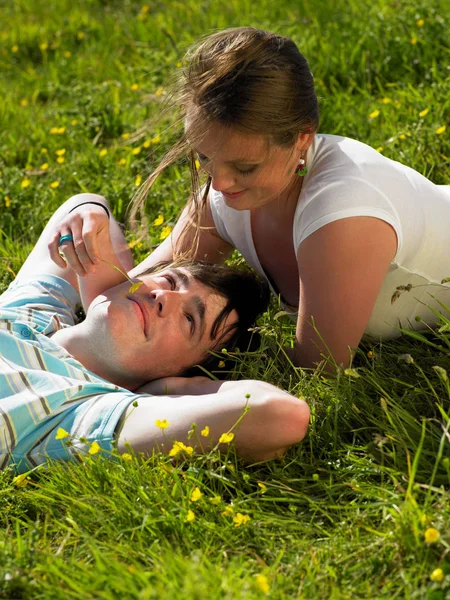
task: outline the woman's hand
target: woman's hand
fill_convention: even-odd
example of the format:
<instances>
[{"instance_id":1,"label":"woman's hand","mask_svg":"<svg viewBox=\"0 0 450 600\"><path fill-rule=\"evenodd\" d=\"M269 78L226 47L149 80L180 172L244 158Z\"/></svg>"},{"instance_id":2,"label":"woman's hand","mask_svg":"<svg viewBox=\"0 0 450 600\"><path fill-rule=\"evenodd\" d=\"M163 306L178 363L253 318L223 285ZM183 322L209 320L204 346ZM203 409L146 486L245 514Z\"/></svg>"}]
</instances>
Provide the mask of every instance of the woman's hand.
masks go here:
<instances>
[{"instance_id":1,"label":"woman's hand","mask_svg":"<svg viewBox=\"0 0 450 600\"><path fill-rule=\"evenodd\" d=\"M70 266L81 278L96 271L95 266L101 263L102 256L101 248L106 242L110 243L110 221L106 212L102 207L95 204L83 204L71 212L61 221L56 226L54 232L50 237L48 248L52 260L59 266L63 268ZM60 247L59 242L61 236L69 235L73 236L73 241L65 241ZM64 254L65 260L60 254L61 249Z\"/></svg>"},{"instance_id":2,"label":"woman's hand","mask_svg":"<svg viewBox=\"0 0 450 600\"><path fill-rule=\"evenodd\" d=\"M155 380L144 385L134 391L139 394L150 394L159 396L164 395L182 395L186 396L193 395L199 395L217 392L223 382L213 381L207 377L199 376L194 377L168 377Z\"/></svg>"}]
</instances>

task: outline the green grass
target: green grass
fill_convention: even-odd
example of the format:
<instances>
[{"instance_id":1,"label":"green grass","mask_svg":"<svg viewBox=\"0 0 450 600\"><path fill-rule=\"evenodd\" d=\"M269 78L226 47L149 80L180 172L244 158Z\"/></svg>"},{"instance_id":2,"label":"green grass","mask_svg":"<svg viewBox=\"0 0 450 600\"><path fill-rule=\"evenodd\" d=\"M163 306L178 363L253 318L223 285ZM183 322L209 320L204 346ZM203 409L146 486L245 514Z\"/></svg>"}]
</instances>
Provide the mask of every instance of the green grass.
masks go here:
<instances>
[{"instance_id":1,"label":"green grass","mask_svg":"<svg viewBox=\"0 0 450 600\"><path fill-rule=\"evenodd\" d=\"M247 466L238 461L232 447L227 457L211 453L174 465L162 455L117 464L97 455L77 464L56 464L32 474L28 485L17 488L9 471L0 473L0 598L83 599L264 598L256 576L267 576L270 598L393 598L443 600L450 597L450 364L450 323L443 318L441 331L358 349L352 370L326 382L319 374L291 368L279 348L294 335L293 328L274 306L260 324L264 346L253 356L230 355L223 371L270 381L308 400L313 413L308 438L276 462ZM414 168L440 184L450 184L450 0L405 1L365 0L196 1L150 3L147 14L136 1L98 0L19 0L0 4L0 287L4 290L31 249L49 216L64 199L83 190L107 196L119 221L125 219L127 204L136 190L136 177L145 177L178 134L175 119L170 113L157 120L167 89L186 48L197 37L218 28L249 24L291 36L310 61L321 100L321 131L353 137ZM163 227L172 225L189 192L187 168L181 162L168 170L154 188L147 204L150 239L138 240L129 234L138 261L158 242ZM440 531L439 541L428 545L423 534L430 526ZM151 123L142 139L129 142L145 121ZM247 523L236 527L232 517L238 513L251 517ZM429 580L436 567L445 571L442 583ZM189 501L196 486L204 494L197 502ZM56 151L64 149L64 163L58 164ZM152 221L161 213L165 222L155 227ZM191 508L196 520L184 521ZM142 143L160 138L145 149ZM447 124L444 134L435 131Z\"/></svg>"}]
</instances>

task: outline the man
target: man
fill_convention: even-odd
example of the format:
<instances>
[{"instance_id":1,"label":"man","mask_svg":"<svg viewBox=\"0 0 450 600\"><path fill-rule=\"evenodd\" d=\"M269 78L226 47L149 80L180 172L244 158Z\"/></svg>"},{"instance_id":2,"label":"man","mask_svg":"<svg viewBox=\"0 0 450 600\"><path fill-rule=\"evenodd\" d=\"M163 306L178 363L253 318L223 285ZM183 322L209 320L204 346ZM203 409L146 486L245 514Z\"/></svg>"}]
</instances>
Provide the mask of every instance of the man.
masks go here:
<instances>
[{"instance_id":1,"label":"man","mask_svg":"<svg viewBox=\"0 0 450 600\"><path fill-rule=\"evenodd\" d=\"M209 437L188 441L199 451L217 444L221 435L233 428L248 404L250 409L234 432L237 452L247 459L262 460L281 455L286 448L305 437L310 412L306 404L269 384L256 381L214 381L201 377L187 378L179 376L189 368L208 359L209 352L238 341L240 336L267 304L268 290L253 276L196 264L187 264L144 273L131 285L120 270L131 266L130 252L118 225L110 216L106 199L90 194L81 194L71 198L56 211L13 283L0 299L0 468L15 464L19 473L46 462L47 457L68 461L95 441L106 451L111 451L115 442L119 452L125 452L129 443L136 450L151 454L156 447L168 452L174 440L187 443L187 432L195 422L198 430L209 427ZM95 218L104 224L97 229L95 241L101 249L102 260L79 275L68 265L83 257L85 247L79 240L89 240L90 221ZM85 321L75 324L75 310L80 298L86 313ZM72 445L68 446L55 437L60 428L72 437ZM56 238L67 260L55 256L54 243ZM164 433L155 423L164 419L171 424Z\"/></svg>"}]
</instances>

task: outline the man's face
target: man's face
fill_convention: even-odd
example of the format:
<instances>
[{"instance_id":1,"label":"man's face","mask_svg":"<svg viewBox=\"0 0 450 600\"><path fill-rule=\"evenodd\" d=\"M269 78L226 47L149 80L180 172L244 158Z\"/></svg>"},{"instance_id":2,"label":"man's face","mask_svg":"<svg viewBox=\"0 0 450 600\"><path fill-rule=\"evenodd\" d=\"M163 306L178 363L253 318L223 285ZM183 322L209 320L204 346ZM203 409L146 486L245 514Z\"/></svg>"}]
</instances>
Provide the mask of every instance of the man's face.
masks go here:
<instances>
[{"instance_id":1,"label":"man's face","mask_svg":"<svg viewBox=\"0 0 450 600\"><path fill-rule=\"evenodd\" d=\"M89 330L91 342L96 352L101 352L102 361L111 372L136 382L135 387L153 379L180 374L186 369L202 361L217 342L210 337L213 324L226 303L226 299L218 295L215 291L194 279L187 268L172 268L153 274L145 275L137 278L144 283L134 293L130 292L130 283L126 282L107 290L93 301L89 308L85 323ZM233 310L218 330L218 338L222 335L224 328L237 321L237 312ZM129 384L130 389L135 384Z\"/></svg>"}]
</instances>

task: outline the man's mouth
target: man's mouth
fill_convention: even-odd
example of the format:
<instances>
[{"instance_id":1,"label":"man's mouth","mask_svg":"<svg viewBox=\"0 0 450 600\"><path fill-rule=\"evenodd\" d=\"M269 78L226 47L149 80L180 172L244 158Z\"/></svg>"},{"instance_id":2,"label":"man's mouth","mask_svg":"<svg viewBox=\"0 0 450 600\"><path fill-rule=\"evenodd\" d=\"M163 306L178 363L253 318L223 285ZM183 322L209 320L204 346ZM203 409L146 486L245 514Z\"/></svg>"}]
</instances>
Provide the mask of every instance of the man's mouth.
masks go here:
<instances>
[{"instance_id":1,"label":"man's mouth","mask_svg":"<svg viewBox=\"0 0 450 600\"><path fill-rule=\"evenodd\" d=\"M139 320L140 320L144 333L148 338L148 333L149 315L145 306L143 302L135 296L129 298L132 302Z\"/></svg>"}]
</instances>

